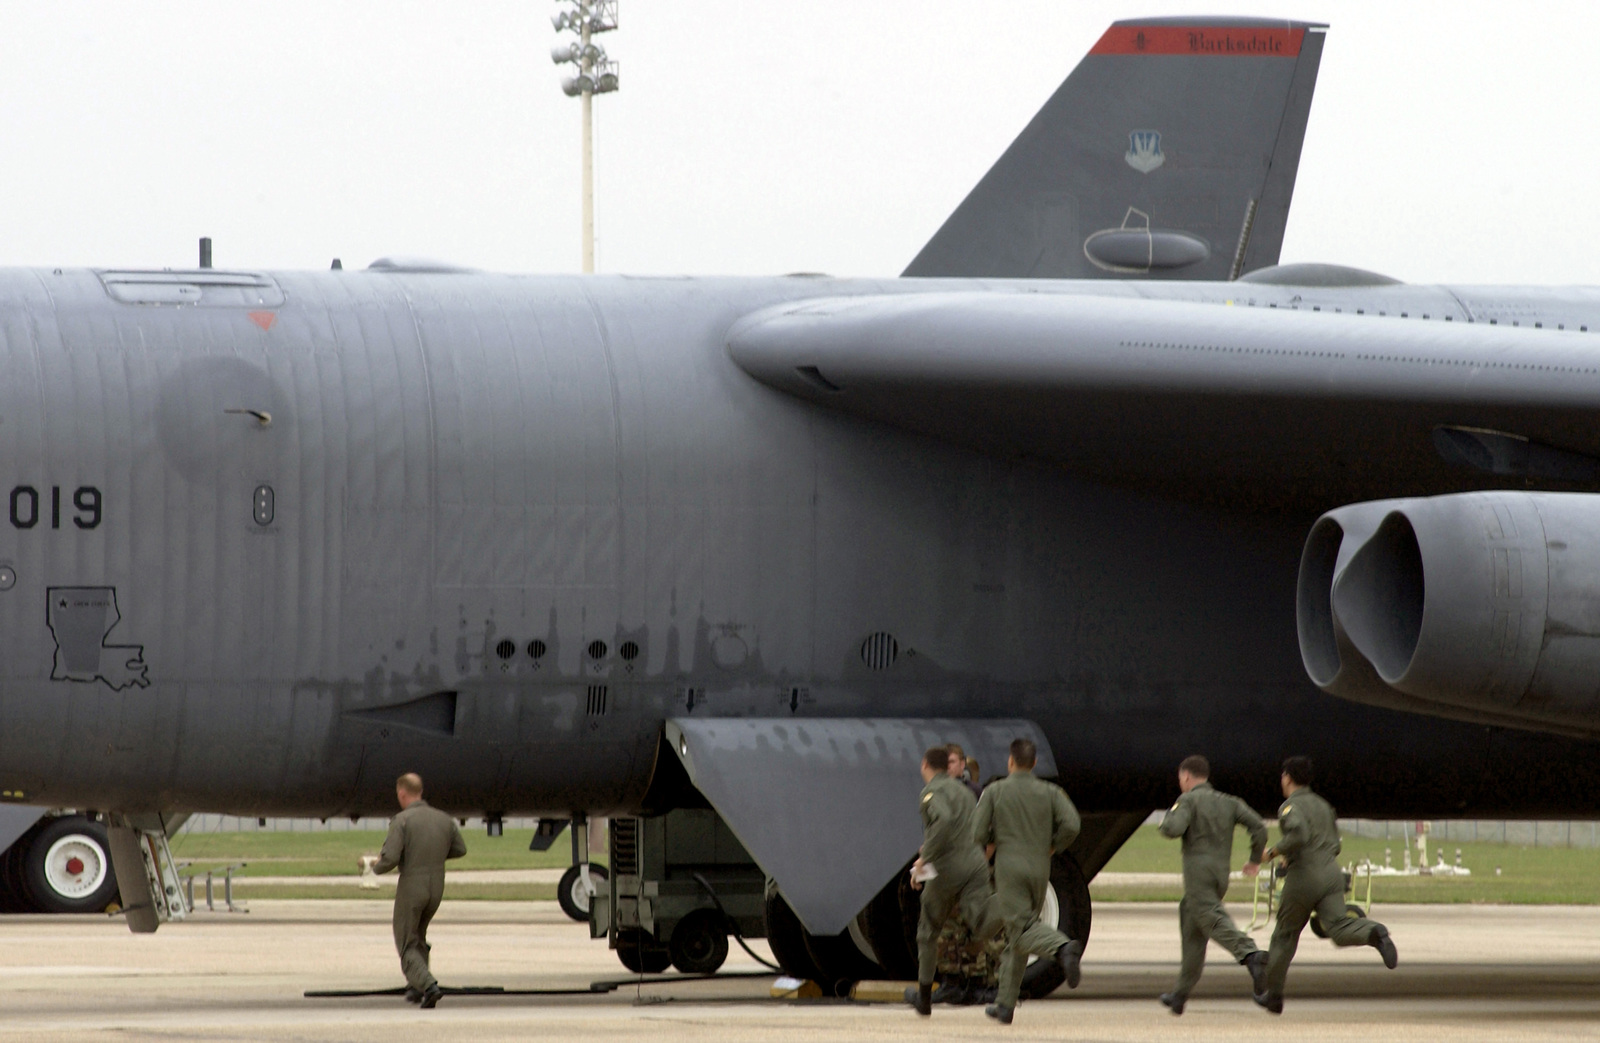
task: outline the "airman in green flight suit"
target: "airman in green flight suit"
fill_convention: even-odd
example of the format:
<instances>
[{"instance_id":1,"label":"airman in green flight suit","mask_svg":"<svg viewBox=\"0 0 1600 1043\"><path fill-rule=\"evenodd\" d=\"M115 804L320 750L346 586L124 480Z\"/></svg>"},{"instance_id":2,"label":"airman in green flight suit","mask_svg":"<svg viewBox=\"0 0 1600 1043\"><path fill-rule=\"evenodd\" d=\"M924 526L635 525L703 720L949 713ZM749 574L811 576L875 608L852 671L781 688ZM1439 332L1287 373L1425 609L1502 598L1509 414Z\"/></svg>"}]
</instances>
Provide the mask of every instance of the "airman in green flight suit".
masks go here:
<instances>
[{"instance_id":1,"label":"airman in green flight suit","mask_svg":"<svg viewBox=\"0 0 1600 1043\"><path fill-rule=\"evenodd\" d=\"M437 1005L442 992L429 968L430 947L426 939L427 928L440 903L443 895L446 860L465 856L466 846L456 822L449 815L428 805L422 798L422 779L412 772L398 778L395 791L402 809L393 819L374 870L380 875L396 868L400 869L393 914L393 934L407 983L406 999L428 1009Z\"/></svg>"},{"instance_id":2,"label":"airman in green flight suit","mask_svg":"<svg viewBox=\"0 0 1600 1043\"><path fill-rule=\"evenodd\" d=\"M1243 826L1249 832L1251 849L1243 871L1248 878L1256 875L1269 836L1260 816L1240 799L1212 788L1209 782L1209 764L1205 757L1194 754L1179 764L1178 777L1181 795L1158 827L1163 836L1182 839L1184 896L1179 907L1182 965L1174 988L1159 999L1175 1015L1182 1015L1187 998L1203 972L1208 941L1214 941L1230 952L1251 974L1254 993L1264 990L1267 955L1230 918L1223 905L1230 878L1232 844L1236 826Z\"/></svg>"},{"instance_id":3,"label":"airman in green flight suit","mask_svg":"<svg viewBox=\"0 0 1600 1043\"><path fill-rule=\"evenodd\" d=\"M919 972L917 991L909 997L918 1014L931 1015L932 987L938 964L938 943L942 929L957 909L974 937L983 941L997 931L1000 924L990 919L990 907L993 894L987 861L974 839L972 825L976 801L968 787L948 774L950 755L946 746L927 749L920 769L925 785L918 800L925 834L920 854L913 867L912 887L921 890L921 910L917 934ZM935 875L923 880L921 872L929 865Z\"/></svg>"},{"instance_id":4,"label":"airman in green flight suit","mask_svg":"<svg viewBox=\"0 0 1600 1043\"><path fill-rule=\"evenodd\" d=\"M1370 945L1378 950L1387 968L1397 966L1397 951L1385 925L1358 915L1346 904L1343 872L1337 860L1342 848L1333 807L1310 789L1313 765L1309 757L1293 756L1284 761L1280 781L1285 800L1278 813L1281 840L1264 855L1285 859L1286 873L1270 948L1265 988L1253 996L1256 1003L1272 1013L1281 1014L1287 973L1298 946L1299 936L1314 911L1330 940L1337 946Z\"/></svg>"},{"instance_id":5,"label":"airman in green flight suit","mask_svg":"<svg viewBox=\"0 0 1600 1043\"><path fill-rule=\"evenodd\" d=\"M1078 987L1082 945L1038 918L1049 882L1052 854L1066 850L1079 833L1081 822L1077 811L1061 787L1033 775L1037 750L1031 740L1017 739L1010 746L1007 777L985 787L974 820L974 839L995 857L995 906L1006 932L1007 944L1000 973L996 1002L986 1008L986 1014L1005 1024L1011 1024L1028 955L1054 959L1060 964L1069 987Z\"/></svg>"}]
</instances>

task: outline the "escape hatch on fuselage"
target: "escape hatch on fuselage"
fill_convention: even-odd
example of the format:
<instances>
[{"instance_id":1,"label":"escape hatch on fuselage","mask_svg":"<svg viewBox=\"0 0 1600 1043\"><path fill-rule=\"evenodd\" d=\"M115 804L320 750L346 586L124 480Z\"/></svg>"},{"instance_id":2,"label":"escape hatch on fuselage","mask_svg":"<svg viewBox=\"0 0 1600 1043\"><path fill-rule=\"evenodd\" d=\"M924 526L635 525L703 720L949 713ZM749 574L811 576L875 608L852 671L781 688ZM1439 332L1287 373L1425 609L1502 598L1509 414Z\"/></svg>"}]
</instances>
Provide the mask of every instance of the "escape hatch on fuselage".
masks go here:
<instances>
[{"instance_id":1,"label":"escape hatch on fuselage","mask_svg":"<svg viewBox=\"0 0 1600 1043\"><path fill-rule=\"evenodd\" d=\"M110 297L124 303L147 305L181 305L206 307L275 308L285 303L283 291L271 276L257 272L198 269L194 270L100 270L96 272Z\"/></svg>"}]
</instances>

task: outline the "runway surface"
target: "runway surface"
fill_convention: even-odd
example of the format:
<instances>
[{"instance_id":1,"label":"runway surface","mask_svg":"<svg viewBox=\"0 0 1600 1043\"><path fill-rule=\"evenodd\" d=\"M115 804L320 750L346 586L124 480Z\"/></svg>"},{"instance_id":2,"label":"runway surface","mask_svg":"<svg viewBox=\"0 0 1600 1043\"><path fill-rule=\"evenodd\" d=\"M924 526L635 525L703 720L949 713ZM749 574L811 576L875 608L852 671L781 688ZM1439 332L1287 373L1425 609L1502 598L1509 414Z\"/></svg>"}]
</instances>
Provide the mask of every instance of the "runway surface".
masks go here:
<instances>
[{"instance_id":1,"label":"runway surface","mask_svg":"<svg viewBox=\"0 0 1600 1043\"><path fill-rule=\"evenodd\" d=\"M311 1040L493 1040L535 1037L650 1041L927 1039L931 1030L951 1039L1219 1040L1235 1043L1244 1036L1321 1041L1403 1039L1530 1040L1592 1038L1600 1034L1600 909L1588 907L1379 906L1375 915L1389 924L1401 952L1400 969L1386 972L1372 949L1337 950L1306 932L1292 976L1286 1013L1275 1019L1248 1002L1248 976L1217 949L1185 1016L1175 1019L1154 1001L1177 971L1176 908L1169 904L1097 904L1081 988L1021 1006L1010 1029L991 1023L978 1008L936 1008L933 1026L900 1005L773 1000L767 978L647 985L589 997L449 997L435 1011L421 1011L396 998L306 999L304 990L384 988L401 984L384 903L354 901L259 901L245 915L203 914L142 937L103 917L0 916L0 1040L280 1039ZM549 902L446 902L431 932L434 970L446 985L498 985L510 988L586 987L591 981L627 976L613 954ZM726 970L759 969L736 948Z\"/></svg>"}]
</instances>

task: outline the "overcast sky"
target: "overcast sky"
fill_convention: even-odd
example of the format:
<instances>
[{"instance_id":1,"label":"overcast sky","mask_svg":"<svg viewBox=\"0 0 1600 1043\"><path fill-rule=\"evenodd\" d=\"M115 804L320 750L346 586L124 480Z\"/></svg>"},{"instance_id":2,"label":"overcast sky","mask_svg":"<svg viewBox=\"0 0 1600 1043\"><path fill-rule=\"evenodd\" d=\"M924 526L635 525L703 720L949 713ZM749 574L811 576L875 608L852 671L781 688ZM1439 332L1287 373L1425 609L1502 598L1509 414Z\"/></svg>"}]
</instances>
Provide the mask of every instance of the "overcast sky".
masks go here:
<instances>
[{"instance_id":1,"label":"overcast sky","mask_svg":"<svg viewBox=\"0 0 1600 1043\"><path fill-rule=\"evenodd\" d=\"M897 275L1113 19L1190 12L1262 14L1331 23L1284 250L1284 261L1326 260L1372 268L1410 281L1600 283L1600 128L1600 4L1305 0L1285 4L1114 0L621 0L621 29L601 40L621 65L622 91L597 99L599 270L612 272L763 275L793 271ZM234 2L0 0L0 265L192 265L198 235L215 238L217 265L283 268L359 267L384 254L427 255L496 271L575 272L579 262L579 103L562 96L551 60L553 0Z\"/></svg>"}]
</instances>

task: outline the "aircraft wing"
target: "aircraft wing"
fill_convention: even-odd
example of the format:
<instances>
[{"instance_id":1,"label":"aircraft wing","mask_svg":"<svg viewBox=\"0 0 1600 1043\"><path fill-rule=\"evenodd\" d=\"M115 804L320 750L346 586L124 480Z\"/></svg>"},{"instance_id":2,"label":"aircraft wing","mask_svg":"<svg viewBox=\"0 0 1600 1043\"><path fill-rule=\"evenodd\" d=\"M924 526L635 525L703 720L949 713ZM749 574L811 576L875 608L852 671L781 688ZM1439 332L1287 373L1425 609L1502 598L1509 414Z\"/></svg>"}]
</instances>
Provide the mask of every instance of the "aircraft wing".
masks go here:
<instances>
[{"instance_id":1,"label":"aircraft wing","mask_svg":"<svg viewBox=\"0 0 1600 1043\"><path fill-rule=\"evenodd\" d=\"M1560 489L1600 486L1600 437L1591 414L1600 397L1600 339L1590 333L1411 318L1047 292L954 291L798 301L748 315L731 329L727 343L736 364L767 385L819 404L982 450L1053 461L1088 477L1244 510L1322 509L1357 500L1540 482Z\"/></svg>"}]
</instances>

